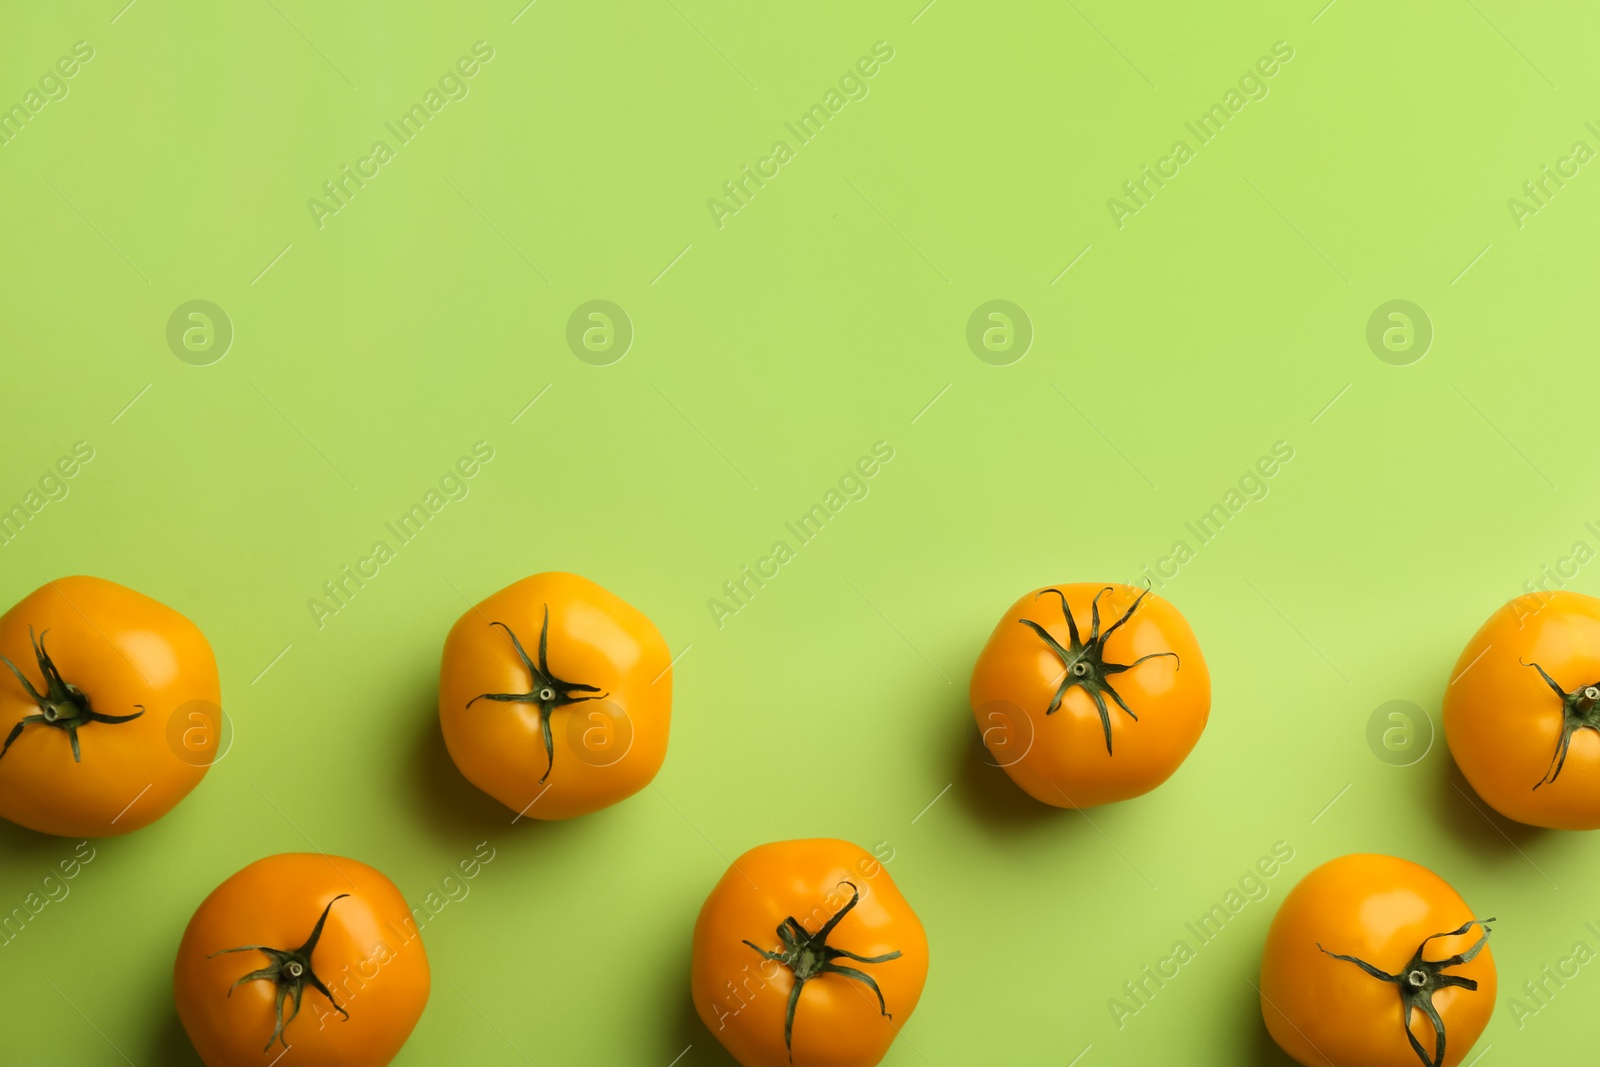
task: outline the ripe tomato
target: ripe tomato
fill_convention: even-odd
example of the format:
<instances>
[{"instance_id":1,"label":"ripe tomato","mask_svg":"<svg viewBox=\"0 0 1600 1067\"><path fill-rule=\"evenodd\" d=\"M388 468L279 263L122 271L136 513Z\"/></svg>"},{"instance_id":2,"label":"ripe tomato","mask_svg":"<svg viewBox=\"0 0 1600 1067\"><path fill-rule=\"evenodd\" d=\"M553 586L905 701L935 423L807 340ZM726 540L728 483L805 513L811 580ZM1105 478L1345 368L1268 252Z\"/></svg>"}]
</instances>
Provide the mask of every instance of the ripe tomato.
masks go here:
<instances>
[{"instance_id":1,"label":"ripe tomato","mask_svg":"<svg viewBox=\"0 0 1600 1067\"><path fill-rule=\"evenodd\" d=\"M880 863L857 845L830 838L764 844L743 854L716 884L701 910L694 930L691 975L691 996L702 1021L743 1067L869 1067L878 1064L918 1003L927 976L928 949L923 927Z\"/></svg>"},{"instance_id":2,"label":"ripe tomato","mask_svg":"<svg viewBox=\"0 0 1600 1067\"><path fill-rule=\"evenodd\" d=\"M357 861L311 853L275 855L252 863L223 882L202 902L183 935L174 970L174 997L180 1020L206 1067L263 1067L292 1047L294 1054L284 1061L302 1067L383 1067L398 1054L424 1010L431 986L428 961L411 910L397 888L379 872Z\"/></svg>"},{"instance_id":3,"label":"ripe tomato","mask_svg":"<svg viewBox=\"0 0 1600 1067\"><path fill-rule=\"evenodd\" d=\"M99 837L127 833L155 821L182 800L205 776L221 736L220 688L214 655L202 632L181 614L137 592L99 578L79 576L50 581L0 617L0 690L0 816L39 832L73 837Z\"/></svg>"},{"instance_id":4,"label":"ripe tomato","mask_svg":"<svg viewBox=\"0 0 1600 1067\"><path fill-rule=\"evenodd\" d=\"M485 599L456 621L445 642L439 692L439 710L444 740L455 764L472 783L521 815L554 821L588 813L631 796L651 781L664 761L670 724L671 692L670 656L664 638L645 615L593 582L572 574L553 572L527 577Z\"/></svg>"},{"instance_id":5,"label":"ripe tomato","mask_svg":"<svg viewBox=\"0 0 1600 1067\"><path fill-rule=\"evenodd\" d=\"M968 696L986 747L1011 778L1034 798L1059 807L1083 808L1142 795L1165 781L1187 757L1206 726L1210 704L1210 675L1192 630L1176 608L1151 592L1120 584L1077 583L1034 590L1013 604L993 631L974 668Z\"/></svg>"},{"instance_id":6,"label":"ripe tomato","mask_svg":"<svg viewBox=\"0 0 1600 1067\"><path fill-rule=\"evenodd\" d=\"M1579 593L1559 591L1515 599L1495 612L1466 646L1453 671L1442 702L1445 733L1454 759L1472 786L1491 806L1510 819L1546 828L1600 829L1600 600Z\"/></svg>"},{"instance_id":7,"label":"ripe tomato","mask_svg":"<svg viewBox=\"0 0 1600 1067\"><path fill-rule=\"evenodd\" d=\"M1281 1048L1305 1067L1417 1067L1453 1067L1460 1064L1489 1021L1496 995L1496 971L1487 943L1491 918L1478 919L1449 885L1425 867L1390 856L1358 854L1338 858L1311 871L1285 898L1268 931L1261 969L1260 1002L1267 1029Z\"/></svg>"}]
</instances>

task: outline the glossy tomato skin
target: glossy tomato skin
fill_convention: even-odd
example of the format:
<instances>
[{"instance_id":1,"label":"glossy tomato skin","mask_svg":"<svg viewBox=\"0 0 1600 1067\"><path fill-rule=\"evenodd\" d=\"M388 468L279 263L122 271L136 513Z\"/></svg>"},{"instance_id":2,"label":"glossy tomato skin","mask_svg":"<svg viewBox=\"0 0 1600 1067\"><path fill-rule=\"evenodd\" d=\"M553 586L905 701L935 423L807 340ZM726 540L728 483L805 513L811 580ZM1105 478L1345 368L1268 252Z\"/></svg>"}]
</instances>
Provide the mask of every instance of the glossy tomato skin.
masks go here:
<instances>
[{"instance_id":1,"label":"glossy tomato skin","mask_svg":"<svg viewBox=\"0 0 1600 1067\"><path fill-rule=\"evenodd\" d=\"M127 833L154 822L181 801L204 778L221 737L220 685L214 654L200 629L178 612L138 592L100 578L77 576L50 581L0 616L0 652L43 694L47 687L30 642L29 629L44 637L45 649L63 680L86 693L94 712L119 717L145 710L136 720L119 723L88 722L77 730L82 761L74 761L70 738L64 731L44 724L28 724L0 761L0 816L39 832L71 837L102 837ZM39 713L39 707L6 668L0 664L0 742L24 716Z\"/></svg>"},{"instance_id":2,"label":"glossy tomato skin","mask_svg":"<svg viewBox=\"0 0 1600 1067\"><path fill-rule=\"evenodd\" d=\"M816 975L804 984L792 1026L794 1067L870 1067L879 1063L919 1002L927 975L928 947L923 927L883 867L871 854L851 843L829 838L768 843L744 853L723 876L703 905L694 929L691 994L700 1019L743 1067L784 1067L791 1062L784 1038L786 1007L794 979L788 967L764 959L742 941L748 940L770 952L781 947L775 929L791 915L813 934L850 899L852 883L861 897L828 938L828 945L869 957L900 951L899 958L879 963L839 962L870 974L881 989L891 1019L883 1018L872 992L852 979L832 974Z\"/></svg>"},{"instance_id":3,"label":"glossy tomato skin","mask_svg":"<svg viewBox=\"0 0 1600 1067\"><path fill-rule=\"evenodd\" d=\"M333 903L311 960L313 971L349 1014L348 1020L337 1013L322 993L305 987L300 1015L287 1025L282 1034L293 1051L282 1061L304 1067L384 1067L398 1054L424 1010L430 992L430 969L414 918L399 890L381 873L358 861L309 853L268 856L235 873L208 896L193 916L181 940L174 971L174 998L180 1020L206 1067L262 1067L284 1052L282 1043L262 1052L275 1028L275 983L265 980L249 981L228 992L238 978L269 965L270 959L259 951L216 953L247 944L294 950L305 943L323 909ZM293 1003L285 1003L286 1020Z\"/></svg>"},{"instance_id":4,"label":"glossy tomato skin","mask_svg":"<svg viewBox=\"0 0 1600 1067\"><path fill-rule=\"evenodd\" d=\"M1399 989L1319 950L1357 957L1392 975L1403 970L1426 938L1490 916L1473 914L1456 891L1430 870L1400 858L1356 853L1335 859L1311 871L1285 898L1268 931L1260 977L1261 1009L1268 1031L1283 1050L1305 1067L1415 1067L1420 1062L1405 1035ZM1447 1043L1444 1067L1460 1065L1486 1026L1496 1001L1496 972L1489 944L1476 957L1445 972L1478 981L1477 991L1449 987L1433 993L1433 1003L1445 1024ZM1483 935L1475 925L1466 934L1432 940L1422 958L1437 961L1466 950ZM1413 1014L1412 1031L1432 1056L1434 1030L1420 1011Z\"/></svg>"},{"instance_id":5,"label":"glossy tomato skin","mask_svg":"<svg viewBox=\"0 0 1600 1067\"><path fill-rule=\"evenodd\" d=\"M1175 607L1154 593L1117 583L1073 583L1033 590L1014 603L995 627L975 666L968 691L972 710L992 760L1035 799L1058 807L1085 808L1143 795L1174 774L1200 738L1210 714L1210 674L1193 631ZM1142 656L1172 652L1178 657L1159 656L1111 677L1111 683L1138 719L1137 723L1107 695L1113 750L1107 751L1104 727L1093 698L1080 685L1069 688L1055 713L1046 714L1065 673L1061 658L1021 620L1030 620L1044 627L1063 647L1071 647L1061 599L1052 589L1064 596L1085 642L1092 629L1092 605L1098 593L1102 635L1144 593L1136 611L1103 645L1106 662L1129 665Z\"/></svg>"},{"instance_id":6,"label":"glossy tomato skin","mask_svg":"<svg viewBox=\"0 0 1600 1067\"><path fill-rule=\"evenodd\" d=\"M1558 829L1600 829L1600 733L1583 727L1574 732L1566 759L1555 780L1540 784L1551 768L1564 726L1563 702L1531 665L1537 662L1567 693L1600 682L1600 599L1573 592L1561 591L1514 599L1492 615L1463 650L1444 692L1443 715L1446 738L1456 763L1478 794L1504 816L1525 824Z\"/></svg>"},{"instance_id":7,"label":"glossy tomato skin","mask_svg":"<svg viewBox=\"0 0 1600 1067\"><path fill-rule=\"evenodd\" d=\"M588 579L558 571L529 576L495 593L462 615L445 641L439 692L439 712L444 739L454 762L468 780L513 811L534 819L559 820L589 813L630 796L650 783L665 759L670 723L672 681L668 648L660 632L643 613ZM534 683L501 623L512 631L534 664L548 606L548 667L557 678L594 687L604 699L569 704L551 711L554 760L547 755L538 705L477 699L483 694L527 694Z\"/></svg>"}]
</instances>

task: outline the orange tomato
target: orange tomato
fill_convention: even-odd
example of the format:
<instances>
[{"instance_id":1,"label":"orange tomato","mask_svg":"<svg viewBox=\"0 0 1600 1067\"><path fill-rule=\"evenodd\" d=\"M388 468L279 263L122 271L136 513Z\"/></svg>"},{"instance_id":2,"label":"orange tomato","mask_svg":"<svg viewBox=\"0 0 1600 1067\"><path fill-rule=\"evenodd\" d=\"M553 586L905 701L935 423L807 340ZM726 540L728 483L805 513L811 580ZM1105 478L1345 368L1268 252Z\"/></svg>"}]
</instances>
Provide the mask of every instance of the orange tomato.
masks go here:
<instances>
[{"instance_id":1,"label":"orange tomato","mask_svg":"<svg viewBox=\"0 0 1600 1067\"><path fill-rule=\"evenodd\" d=\"M39 832L72 837L99 837L127 833L149 824L168 812L200 782L214 759L221 734L220 688L214 655L203 633L183 615L133 590L99 578L80 576L50 581L0 616L0 676L0 729L5 737L0 757L0 816Z\"/></svg>"},{"instance_id":2,"label":"orange tomato","mask_svg":"<svg viewBox=\"0 0 1600 1067\"><path fill-rule=\"evenodd\" d=\"M292 1047L294 1054L283 1061L301 1067L379 1067L389 1064L405 1043L426 1005L430 988L430 968L414 918L399 890L378 871L357 861L311 853L273 855L249 865L226 880L204 900L186 928L174 968L174 997L180 1020L206 1067L264 1067Z\"/></svg>"},{"instance_id":3,"label":"orange tomato","mask_svg":"<svg viewBox=\"0 0 1600 1067\"><path fill-rule=\"evenodd\" d=\"M443 735L452 759L467 779L517 813L548 821L590 813L632 795L651 781L664 760L669 734L672 684L668 647L656 627L638 610L589 580L572 574L552 572L527 577L485 599L458 619L445 641L439 691L439 711Z\"/></svg>"},{"instance_id":4,"label":"orange tomato","mask_svg":"<svg viewBox=\"0 0 1600 1067\"><path fill-rule=\"evenodd\" d=\"M1600 829L1600 600L1579 593L1561 591L1514 599L1492 614L1462 652L1444 693L1443 714L1446 737L1454 759L1473 788L1502 815L1522 823L1558 829Z\"/></svg>"},{"instance_id":5,"label":"orange tomato","mask_svg":"<svg viewBox=\"0 0 1600 1067\"><path fill-rule=\"evenodd\" d=\"M1335 859L1311 871L1286 897L1269 928L1261 967L1260 1004L1267 1029L1281 1048L1305 1067L1416 1067L1417 1063L1450 1067L1460 1064L1486 1026L1493 1009L1497 987L1493 957L1487 946L1490 918L1478 919L1449 884L1422 866L1390 856L1356 854Z\"/></svg>"},{"instance_id":6,"label":"orange tomato","mask_svg":"<svg viewBox=\"0 0 1600 1067\"><path fill-rule=\"evenodd\" d=\"M701 910L693 933L691 996L702 1021L743 1067L869 1067L878 1064L918 1003L927 976L928 948L923 927L882 866L862 848L841 840L815 839L764 844L743 854L717 883Z\"/></svg>"},{"instance_id":7,"label":"orange tomato","mask_svg":"<svg viewBox=\"0 0 1600 1067\"><path fill-rule=\"evenodd\" d=\"M1175 771L1196 744L1206 724L1210 705L1210 677L1194 634L1176 607L1148 591L1120 584L1077 583L1038 589L1017 600L998 623L977 661L969 687L970 702L984 742L998 765L1033 798L1059 807L1082 808L1135 797L1157 787Z\"/></svg>"}]
</instances>

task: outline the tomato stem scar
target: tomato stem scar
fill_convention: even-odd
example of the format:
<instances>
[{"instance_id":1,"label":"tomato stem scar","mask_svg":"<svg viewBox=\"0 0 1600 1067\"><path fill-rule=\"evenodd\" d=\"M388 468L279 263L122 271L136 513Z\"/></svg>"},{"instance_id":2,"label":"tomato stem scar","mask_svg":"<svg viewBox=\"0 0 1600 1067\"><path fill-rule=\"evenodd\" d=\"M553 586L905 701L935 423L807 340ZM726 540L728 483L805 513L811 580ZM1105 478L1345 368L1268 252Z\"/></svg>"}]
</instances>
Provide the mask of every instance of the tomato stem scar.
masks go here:
<instances>
[{"instance_id":1,"label":"tomato stem scar","mask_svg":"<svg viewBox=\"0 0 1600 1067\"><path fill-rule=\"evenodd\" d=\"M527 655L515 633L503 623L491 621L490 626L498 626L506 632L524 666L532 677L530 692L523 693L483 693L467 702L467 708L481 698L497 702L528 703L539 707L543 737L547 758L547 768L540 780L541 784L547 780L553 768L554 749L550 715L555 709L575 703L603 698L607 695L594 686L564 681L553 674L549 668L547 654L549 619L549 609L546 603L539 642L537 666ZM568 695L568 691L576 691L593 695L575 697Z\"/></svg>"},{"instance_id":2,"label":"tomato stem scar","mask_svg":"<svg viewBox=\"0 0 1600 1067\"><path fill-rule=\"evenodd\" d=\"M38 707L40 712L25 716L11 730L0 752L1 759L29 724L41 724L62 730L68 734L75 762L81 762L80 744L77 731L86 724L93 722L112 724L124 723L140 717L145 709L140 704L136 713L124 716L105 715L92 710L88 696L76 686L64 680L45 649L44 639L49 630L41 632L36 639L30 625L29 635L40 672L45 680L45 691L42 695L8 658L0 656L0 660L12 673Z\"/></svg>"},{"instance_id":3,"label":"tomato stem scar","mask_svg":"<svg viewBox=\"0 0 1600 1067\"><path fill-rule=\"evenodd\" d=\"M228 990L228 997L242 983L259 980L272 980L276 985L276 1026L264 1050L269 1052L275 1042L282 1041L285 1049L289 1047L284 1033L288 1024L299 1014L304 988L309 985L324 995L338 1012L348 1020L349 1015L313 971L311 959L333 903L351 895L345 892L329 901L305 944L296 949L284 950L257 945L250 945L220 950L207 958L212 958L227 953L250 951L261 951L273 961L270 965L241 977ZM288 1020L284 1019L283 1013L285 997L292 998L293 1008Z\"/></svg>"},{"instance_id":4,"label":"tomato stem scar","mask_svg":"<svg viewBox=\"0 0 1600 1067\"><path fill-rule=\"evenodd\" d=\"M1063 591L1055 588L1043 589L1035 598L1051 592L1059 597L1069 632L1069 645L1064 647L1043 626L1029 619L1017 620L1037 634L1060 660L1065 672L1046 713L1047 717L1059 709L1067 691L1074 686L1079 686L1093 699L1102 723L1108 755L1112 754L1112 733L1105 693L1136 723L1138 718L1110 682L1111 677L1127 671L1150 659L1170 656L1181 666L1178 655L1170 651L1147 654L1128 664L1111 663L1104 659L1106 642L1133 614L1150 590L1142 591L1125 613L1101 633L1098 600L1112 588L1108 585L1097 592L1091 603L1091 629L1087 641L1082 640Z\"/></svg>"},{"instance_id":5,"label":"tomato stem scar","mask_svg":"<svg viewBox=\"0 0 1600 1067\"><path fill-rule=\"evenodd\" d=\"M797 919L790 915L775 929L783 947L778 951L765 951L747 939L742 941L765 959L777 962L789 968L795 978L787 1003L785 1025L785 1044L793 1064L792 1035L795 1012L805 982L823 973L838 974L864 984L878 996L881 1016L892 1019L881 991L873 978L859 969L834 963L840 957L868 964L885 962L901 957L899 949L874 957L865 957L826 944L827 939L842 919L859 902L859 892L854 884L847 881L838 884L851 887L852 897L814 934L808 933Z\"/></svg>"},{"instance_id":6,"label":"tomato stem scar","mask_svg":"<svg viewBox=\"0 0 1600 1067\"><path fill-rule=\"evenodd\" d=\"M1424 939L1414 955L1398 975L1391 975L1358 958L1331 952L1317 942L1318 949L1333 958L1355 964L1372 977L1394 984L1399 988L1403 1006L1403 1023L1408 1041L1425 1067L1443 1067L1446 1045L1445 1025L1432 1001L1433 993L1442 988L1458 987L1473 991L1479 989L1476 980L1444 973L1446 969L1471 961L1484 947L1491 932L1489 924L1497 921L1492 917L1486 920L1470 920L1456 930L1432 935ZM1422 955L1429 942L1438 938L1459 936L1467 933L1475 924L1483 930L1482 936L1465 951L1439 961L1425 960ZM1429 1019L1435 1034L1435 1053L1431 1059L1410 1028L1413 1010L1419 1010Z\"/></svg>"}]
</instances>

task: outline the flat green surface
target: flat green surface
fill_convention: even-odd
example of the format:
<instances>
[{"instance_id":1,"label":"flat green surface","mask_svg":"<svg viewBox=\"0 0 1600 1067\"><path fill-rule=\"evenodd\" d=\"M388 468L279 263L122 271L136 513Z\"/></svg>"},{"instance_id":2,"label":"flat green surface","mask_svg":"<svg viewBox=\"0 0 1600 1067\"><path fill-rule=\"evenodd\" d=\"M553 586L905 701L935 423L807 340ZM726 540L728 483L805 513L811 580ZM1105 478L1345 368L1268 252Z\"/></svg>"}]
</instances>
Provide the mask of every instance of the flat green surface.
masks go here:
<instances>
[{"instance_id":1,"label":"flat green surface","mask_svg":"<svg viewBox=\"0 0 1600 1067\"><path fill-rule=\"evenodd\" d=\"M423 931L436 976L431 1004L399 1064L729 1064L691 1010L686 979L693 916L732 856L762 841L826 834L893 851L889 869L928 927L933 968L890 1064L1279 1064L1249 986L1274 905L1317 862L1351 850L1389 851L1434 867L1496 926L1501 988L1484 1065L1541 1063L1589 1049L1600 976L1583 971L1519 1026L1509 998L1593 934L1600 847L1590 835L1532 832L1483 815L1439 742L1414 766L1391 766L1368 749L1368 718L1387 700L1412 701L1434 721L1455 655L1483 618L1583 542L1600 548L1593 315L1600 176L1591 163L1520 220L1506 202L1600 127L1596 13L1577 4L1305 2L1196 5L728 2L372 4L104 2L8 6L0 19L0 105L18 101L81 39L94 56L0 148L4 386L0 504L21 503L58 456L87 440L95 458L0 551L0 604L69 572L111 577L183 610L213 641L237 745L187 801L154 827L114 841L0 953L0 1019L10 1064L194 1063L171 1006L167 972L184 922L217 882L260 855L313 847L377 865L417 904L485 839L498 858ZM605 812L564 824L521 823L463 781L444 754L433 704L439 646L467 602L547 568L581 572L643 609L679 654L672 749L654 787ZM1193 554L1161 589L1193 623L1214 674L1212 723L1184 768L1152 796L1084 814L1042 808L982 761L964 695L970 665L999 613L1028 587L1153 573L1180 540ZM479 440L495 458L348 606L318 627L306 604ZM1295 859L1120 1030L1109 1002L1281 840ZM0 910L20 904L74 844L0 825ZM568 351L567 317L592 298L626 308L635 337L621 362L595 367ZM225 359L192 367L168 350L167 318L195 298L222 306L236 333ZM1394 298L1424 307L1436 336L1420 363L1392 366L1367 347L1368 316ZM994 298L1025 308L1035 335L1025 359L996 367L967 348L968 316ZM784 531L880 439L895 456L809 545ZM1187 529L1281 440L1294 458L1206 544ZM409 144L386 131L480 40L494 54ZM808 144L786 129L881 40L894 53ZM1208 144L1186 129L1282 40L1294 53ZM706 602L782 538L796 557L719 628ZM319 229L306 202L383 139L393 154ZM1119 227L1106 202L1183 139L1193 155ZM720 228L707 202L781 141L792 155ZM1568 586L1600 593L1600 569L1584 567Z\"/></svg>"}]
</instances>

